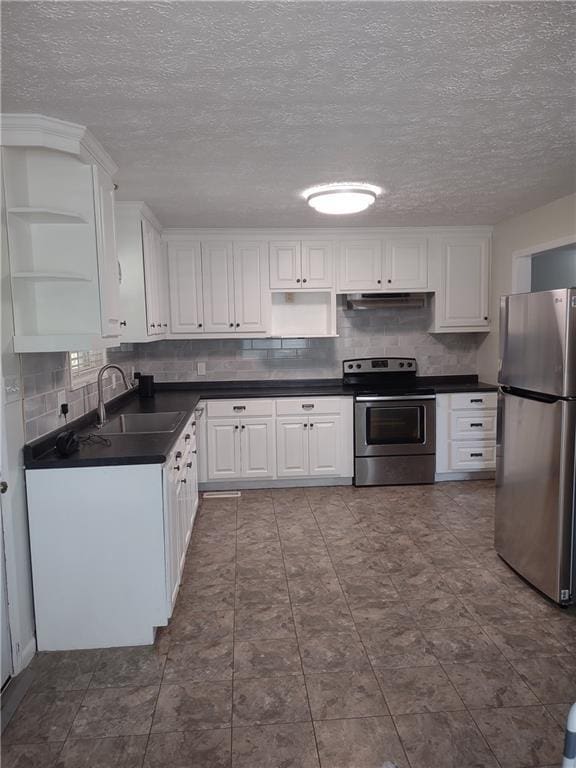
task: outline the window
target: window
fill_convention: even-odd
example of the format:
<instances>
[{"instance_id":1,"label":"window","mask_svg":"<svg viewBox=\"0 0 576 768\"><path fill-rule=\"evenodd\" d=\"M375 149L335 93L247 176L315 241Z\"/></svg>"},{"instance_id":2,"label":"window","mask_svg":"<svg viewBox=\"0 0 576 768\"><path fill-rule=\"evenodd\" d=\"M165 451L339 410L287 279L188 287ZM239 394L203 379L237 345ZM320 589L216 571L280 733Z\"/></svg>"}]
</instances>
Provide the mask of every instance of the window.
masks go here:
<instances>
[{"instance_id":1,"label":"window","mask_svg":"<svg viewBox=\"0 0 576 768\"><path fill-rule=\"evenodd\" d=\"M70 385L72 389L76 389L96 381L98 372L101 367L107 363L106 350L99 351L85 351L69 352Z\"/></svg>"}]
</instances>

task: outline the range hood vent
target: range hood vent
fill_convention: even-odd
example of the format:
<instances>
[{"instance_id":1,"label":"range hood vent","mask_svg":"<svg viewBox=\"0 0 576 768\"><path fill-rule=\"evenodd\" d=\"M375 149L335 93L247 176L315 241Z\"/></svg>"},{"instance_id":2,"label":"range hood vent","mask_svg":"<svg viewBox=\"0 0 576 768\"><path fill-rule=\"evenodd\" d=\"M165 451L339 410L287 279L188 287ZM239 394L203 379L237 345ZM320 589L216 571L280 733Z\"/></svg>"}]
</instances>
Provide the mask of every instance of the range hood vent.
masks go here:
<instances>
[{"instance_id":1,"label":"range hood vent","mask_svg":"<svg viewBox=\"0 0 576 768\"><path fill-rule=\"evenodd\" d=\"M360 294L347 294L347 299L346 303L347 309L352 310L386 309L393 308L421 308L426 307L427 295L423 293L370 293Z\"/></svg>"}]
</instances>

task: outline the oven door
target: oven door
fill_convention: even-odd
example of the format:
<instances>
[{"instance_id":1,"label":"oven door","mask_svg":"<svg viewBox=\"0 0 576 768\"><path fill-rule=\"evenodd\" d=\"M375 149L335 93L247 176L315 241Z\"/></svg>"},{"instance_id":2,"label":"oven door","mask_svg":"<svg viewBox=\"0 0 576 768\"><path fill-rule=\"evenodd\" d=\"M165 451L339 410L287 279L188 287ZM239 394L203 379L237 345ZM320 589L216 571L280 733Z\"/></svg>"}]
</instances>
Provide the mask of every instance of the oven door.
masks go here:
<instances>
[{"instance_id":1,"label":"oven door","mask_svg":"<svg viewBox=\"0 0 576 768\"><path fill-rule=\"evenodd\" d=\"M399 398L393 397L357 397L355 405L355 453L356 457L425 454L435 454L435 395Z\"/></svg>"}]
</instances>

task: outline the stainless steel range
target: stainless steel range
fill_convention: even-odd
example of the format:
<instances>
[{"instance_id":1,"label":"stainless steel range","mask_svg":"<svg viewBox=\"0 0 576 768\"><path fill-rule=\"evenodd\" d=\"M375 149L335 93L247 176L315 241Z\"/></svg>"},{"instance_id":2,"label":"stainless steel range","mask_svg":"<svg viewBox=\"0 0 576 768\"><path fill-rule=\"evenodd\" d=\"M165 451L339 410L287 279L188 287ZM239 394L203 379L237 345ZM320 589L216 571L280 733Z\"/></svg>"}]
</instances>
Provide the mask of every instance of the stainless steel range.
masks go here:
<instances>
[{"instance_id":1,"label":"stainless steel range","mask_svg":"<svg viewBox=\"0 0 576 768\"><path fill-rule=\"evenodd\" d=\"M435 473L435 395L433 390L418 385L416 360L412 358L371 358L343 361L343 379L345 384L355 388L355 486L433 483Z\"/></svg>"}]
</instances>

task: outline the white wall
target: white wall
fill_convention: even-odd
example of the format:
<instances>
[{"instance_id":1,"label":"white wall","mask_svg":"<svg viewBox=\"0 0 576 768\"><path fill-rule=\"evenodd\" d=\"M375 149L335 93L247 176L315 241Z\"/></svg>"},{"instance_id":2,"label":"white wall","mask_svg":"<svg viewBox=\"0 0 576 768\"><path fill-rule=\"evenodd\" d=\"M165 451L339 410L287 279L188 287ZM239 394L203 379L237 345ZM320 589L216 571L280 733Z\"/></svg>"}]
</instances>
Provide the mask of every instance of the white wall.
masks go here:
<instances>
[{"instance_id":1,"label":"white wall","mask_svg":"<svg viewBox=\"0 0 576 768\"><path fill-rule=\"evenodd\" d=\"M7 254L6 229L2 219L1 234L0 311L0 329L2 364L2 396L4 408L4 418L0 449L2 453L2 477L8 484L8 490L1 498L2 523L4 532L10 623L12 638L14 672L18 672L29 663L35 652L35 633L26 500L22 452L24 440L21 363L20 356L13 353L11 347L13 332L12 307Z\"/></svg>"},{"instance_id":2,"label":"white wall","mask_svg":"<svg viewBox=\"0 0 576 768\"><path fill-rule=\"evenodd\" d=\"M491 313L493 330L489 333L478 351L478 372L482 380L495 383L497 379L498 361L498 327L500 296L512 293L512 273L513 253L534 247L534 253L542 249L538 246L563 238L576 237L576 193L559 199L541 207L500 222L494 227L493 238L493 253L491 287Z\"/></svg>"}]
</instances>

